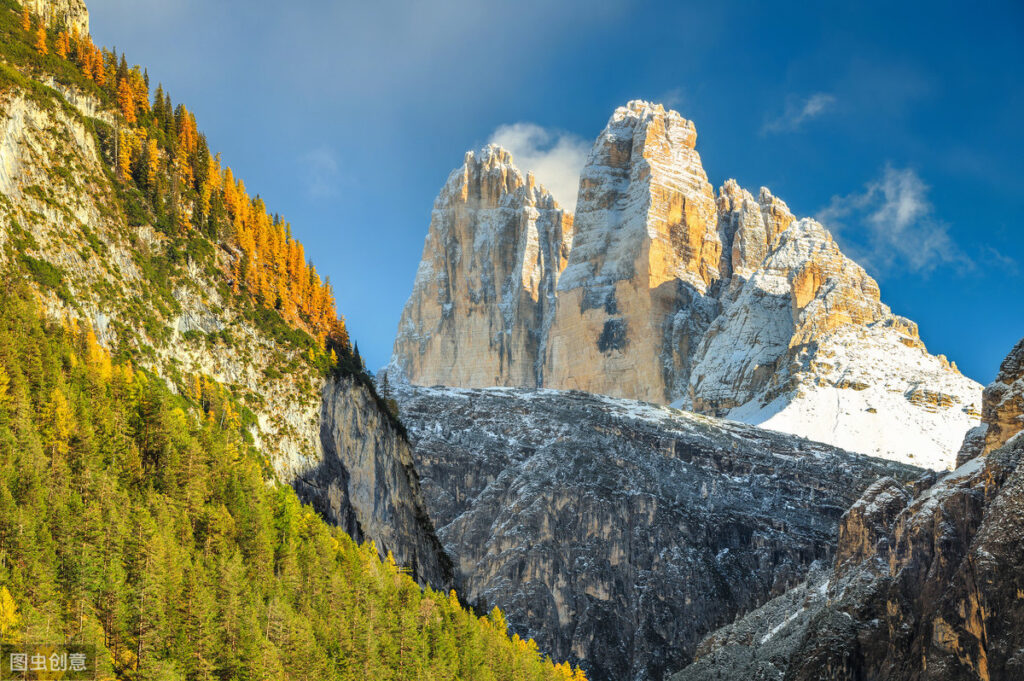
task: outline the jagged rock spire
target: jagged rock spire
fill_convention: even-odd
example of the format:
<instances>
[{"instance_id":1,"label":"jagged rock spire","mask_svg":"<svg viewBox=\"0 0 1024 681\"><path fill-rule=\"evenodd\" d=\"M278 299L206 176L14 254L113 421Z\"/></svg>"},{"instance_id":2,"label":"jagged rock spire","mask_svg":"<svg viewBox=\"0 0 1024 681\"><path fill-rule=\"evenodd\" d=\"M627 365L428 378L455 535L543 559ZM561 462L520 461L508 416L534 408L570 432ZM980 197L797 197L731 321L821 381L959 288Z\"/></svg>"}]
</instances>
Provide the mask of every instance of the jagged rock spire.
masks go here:
<instances>
[{"instance_id":1,"label":"jagged rock spire","mask_svg":"<svg viewBox=\"0 0 1024 681\"><path fill-rule=\"evenodd\" d=\"M463 165L451 173L436 202L412 294L404 309L395 343L392 373L417 383L477 386L504 385L536 385L540 380L543 337L536 331L548 324L553 311L555 283L565 265L572 234L572 216L564 212L531 173L524 176L514 165L511 153L497 145L489 145L478 151L466 153Z\"/></svg>"}]
</instances>

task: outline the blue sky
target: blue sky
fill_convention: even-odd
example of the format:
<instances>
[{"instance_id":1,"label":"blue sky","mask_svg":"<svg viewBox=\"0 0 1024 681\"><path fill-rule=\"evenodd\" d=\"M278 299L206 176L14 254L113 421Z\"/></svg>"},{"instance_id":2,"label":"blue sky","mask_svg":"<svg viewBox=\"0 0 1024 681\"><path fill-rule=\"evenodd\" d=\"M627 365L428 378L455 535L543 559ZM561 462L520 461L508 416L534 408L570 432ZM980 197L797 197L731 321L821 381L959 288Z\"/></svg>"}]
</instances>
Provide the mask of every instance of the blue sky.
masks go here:
<instances>
[{"instance_id":1,"label":"blue sky","mask_svg":"<svg viewBox=\"0 0 1024 681\"><path fill-rule=\"evenodd\" d=\"M436 193L465 152L497 137L519 147L517 157L538 166L541 182L571 187L573 168L616 107L634 98L662 101L697 123L699 151L715 188L731 176L753 191L765 184L799 215L821 215L845 249L879 280L884 300L897 312L915 320L930 351L949 355L966 374L986 384L1024 326L1024 6L1019 3L743 3L487 1L361 2L230 0L89 0L96 43L119 48L195 112L214 149L274 211L284 214L320 269L335 285L338 303L371 369L386 363L401 309L411 287Z\"/></svg>"}]
</instances>

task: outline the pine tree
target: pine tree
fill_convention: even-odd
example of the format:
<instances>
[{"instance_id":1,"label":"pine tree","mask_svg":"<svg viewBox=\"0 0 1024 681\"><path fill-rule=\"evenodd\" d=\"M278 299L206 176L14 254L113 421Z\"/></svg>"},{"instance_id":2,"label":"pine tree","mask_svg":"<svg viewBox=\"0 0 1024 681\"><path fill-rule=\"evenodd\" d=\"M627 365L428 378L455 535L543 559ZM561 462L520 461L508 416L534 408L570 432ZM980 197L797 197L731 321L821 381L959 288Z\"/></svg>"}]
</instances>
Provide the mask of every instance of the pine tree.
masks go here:
<instances>
[{"instance_id":1,"label":"pine tree","mask_svg":"<svg viewBox=\"0 0 1024 681\"><path fill-rule=\"evenodd\" d=\"M156 139L151 138L147 141L145 159L145 169L146 185L151 191L155 192L157 184L157 178L160 165L160 151Z\"/></svg>"},{"instance_id":2,"label":"pine tree","mask_svg":"<svg viewBox=\"0 0 1024 681\"><path fill-rule=\"evenodd\" d=\"M122 53L117 68L116 77L119 82L124 80L128 78L129 70L126 58L124 53Z\"/></svg>"}]
</instances>

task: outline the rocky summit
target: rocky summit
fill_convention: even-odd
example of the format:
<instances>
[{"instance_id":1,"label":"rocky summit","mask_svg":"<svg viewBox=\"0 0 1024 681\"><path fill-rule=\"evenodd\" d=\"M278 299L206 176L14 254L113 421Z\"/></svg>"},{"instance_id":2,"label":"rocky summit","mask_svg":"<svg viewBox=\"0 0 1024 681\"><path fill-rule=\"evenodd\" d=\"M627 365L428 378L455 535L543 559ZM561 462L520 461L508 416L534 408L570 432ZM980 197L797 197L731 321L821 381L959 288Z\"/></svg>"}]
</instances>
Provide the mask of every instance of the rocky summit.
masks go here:
<instances>
[{"instance_id":1,"label":"rocky summit","mask_svg":"<svg viewBox=\"0 0 1024 681\"><path fill-rule=\"evenodd\" d=\"M997 681L1024 678L1024 466L1024 441L1019 434L1024 427L1020 416L1006 416L1024 400L1024 388L1019 380L1022 340L1004 361L998 379L986 389L982 433L966 437L960 467L925 484L907 485L888 477L875 482L842 517L835 560L829 569L815 571L806 582L708 637L697 648L696 661L675 677L675 681L707 681L726 678L808 681L851 681L863 679L914 681L963 679ZM985 432L995 436L986 443Z\"/></svg>"},{"instance_id":2,"label":"rocky summit","mask_svg":"<svg viewBox=\"0 0 1024 681\"><path fill-rule=\"evenodd\" d=\"M881 475L904 482L917 477L921 469L853 454L793 436L659 406L579 392L501 388L481 389L421 388L401 384L393 390L414 446L413 455L430 515L453 562L463 596L480 608L501 607L515 633L534 638L545 653L582 664L592 680L657 679L686 665L701 637L802 581L813 564L833 558L838 519L859 494Z\"/></svg>"},{"instance_id":3,"label":"rocky summit","mask_svg":"<svg viewBox=\"0 0 1024 681\"><path fill-rule=\"evenodd\" d=\"M715 192L701 164L694 123L659 105L636 101L616 110L594 144L580 178L576 215L563 211L533 177L516 169L509 153L493 146L466 155L465 165L453 172L437 200L413 290L402 314L389 373L420 385L542 387L577 390L663 403L805 436L855 451L937 468L951 467L964 432L979 423L981 386L964 376L945 357L928 354L915 324L884 305L876 281L844 254L825 227L811 219L796 219L785 203L763 187L755 196L730 179Z\"/></svg>"}]
</instances>

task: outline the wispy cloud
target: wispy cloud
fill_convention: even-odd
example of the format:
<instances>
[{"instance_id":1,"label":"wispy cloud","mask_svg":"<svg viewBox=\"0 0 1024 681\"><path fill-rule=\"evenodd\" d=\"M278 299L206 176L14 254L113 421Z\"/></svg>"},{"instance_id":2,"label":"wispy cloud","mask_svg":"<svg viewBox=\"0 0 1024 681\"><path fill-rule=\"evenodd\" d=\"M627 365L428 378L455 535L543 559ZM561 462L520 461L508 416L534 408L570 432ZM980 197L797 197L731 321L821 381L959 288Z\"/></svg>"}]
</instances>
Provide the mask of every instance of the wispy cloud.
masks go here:
<instances>
[{"instance_id":1,"label":"wispy cloud","mask_svg":"<svg viewBox=\"0 0 1024 681\"><path fill-rule=\"evenodd\" d=\"M795 131L806 122L823 114L834 108L838 99L830 93L819 92L804 98L788 96L784 111L781 115L767 121L762 128L762 133L775 133Z\"/></svg>"},{"instance_id":2,"label":"wispy cloud","mask_svg":"<svg viewBox=\"0 0 1024 681\"><path fill-rule=\"evenodd\" d=\"M532 123L520 123L498 127L491 136L489 142L503 147L512 153L516 165L520 170L533 172L538 181L549 190L559 204L570 211L575 210L580 173L585 163L591 144L576 135L554 131Z\"/></svg>"},{"instance_id":3,"label":"wispy cloud","mask_svg":"<svg viewBox=\"0 0 1024 681\"><path fill-rule=\"evenodd\" d=\"M307 193L313 198L329 198L338 195L340 174L338 161L332 149L321 147L312 150L303 155L300 159L305 175Z\"/></svg>"},{"instance_id":4,"label":"wispy cloud","mask_svg":"<svg viewBox=\"0 0 1024 681\"><path fill-rule=\"evenodd\" d=\"M934 216L934 208L928 197L929 187L912 169L898 169L887 165L880 177L866 184L864 191L843 196L834 196L829 205L817 213L817 219L835 232L853 240L857 258L877 268L907 267L916 272L928 272L941 265L956 265L970 269L974 263L951 238L948 225Z\"/></svg>"},{"instance_id":5,"label":"wispy cloud","mask_svg":"<svg viewBox=\"0 0 1024 681\"><path fill-rule=\"evenodd\" d=\"M687 103L687 98L684 91L681 87L675 87L666 91L653 101L661 103L667 108L679 110Z\"/></svg>"}]
</instances>

